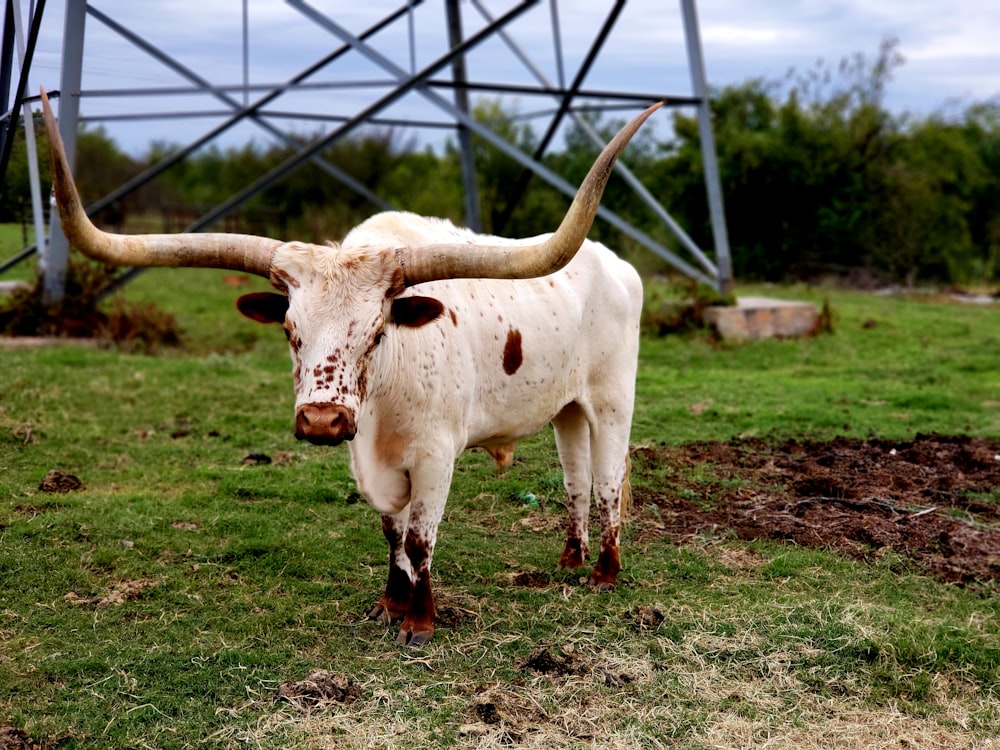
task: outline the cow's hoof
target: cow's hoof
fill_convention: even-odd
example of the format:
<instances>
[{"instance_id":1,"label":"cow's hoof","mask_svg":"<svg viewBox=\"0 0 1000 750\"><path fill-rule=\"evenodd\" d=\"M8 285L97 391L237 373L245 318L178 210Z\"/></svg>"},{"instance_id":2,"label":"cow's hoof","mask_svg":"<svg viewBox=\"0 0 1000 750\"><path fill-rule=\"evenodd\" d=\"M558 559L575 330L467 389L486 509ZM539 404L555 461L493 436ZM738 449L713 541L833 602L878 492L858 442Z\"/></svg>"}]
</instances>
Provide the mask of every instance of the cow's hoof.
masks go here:
<instances>
[{"instance_id":1,"label":"cow's hoof","mask_svg":"<svg viewBox=\"0 0 1000 750\"><path fill-rule=\"evenodd\" d=\"M589 556L589 551L581 541L577 539L568 539L557 563L557 570L575 570L586 565L587 559Z\"/></svg>"},{"instance_id":2,"label":"cow's hoof","mask_svg":"<svg viewBox=\"0 0 1000 750\"><path fill-rule=\"evenodd\" d=\"M401 619L404 615L400 614L395 616L380 602L373 607L367 614L367 619L385 625L391 624L393 621Z\"/></svg>"},{"instance_id":3,"label":"cow's hoof","mask_svg":"<svg viewBox=\"0 0 1000 750\"><path fill-rule=\"evenodd\" d=\"M616 588L616 581L603 581L592 575L588 582L590 589L597 593L608 593L613 592Z\"/></svg>"},{"instance_id":4,"label":"cow's hoof","mask_svg":"<svg viewBox=\"0 0 1000 750\"><path fill-rule=\"evenodd\" d=\"M404 628L400 630L397 639L397 643L415 648L420 648L427 644L432 638L434 631L430 630L412 632Z\"/></svg>"}]
</instances>

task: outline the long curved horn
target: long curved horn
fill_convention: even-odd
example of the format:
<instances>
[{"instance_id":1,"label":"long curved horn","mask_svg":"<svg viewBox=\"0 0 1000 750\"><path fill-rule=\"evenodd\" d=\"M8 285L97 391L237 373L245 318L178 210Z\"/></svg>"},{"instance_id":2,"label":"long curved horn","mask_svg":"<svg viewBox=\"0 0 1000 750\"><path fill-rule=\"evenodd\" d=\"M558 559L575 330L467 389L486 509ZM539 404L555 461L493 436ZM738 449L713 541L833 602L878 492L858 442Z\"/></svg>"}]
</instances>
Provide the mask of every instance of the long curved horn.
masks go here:
<instances>
[{"instance_id":1,"label":"long curved horn","mask_svg":"<svg viewBox=\"0 0 1000 750\"><path fill-rule=\"evenodd\" d=\"M284 243L278 240L250 235L215 233L124 235L102 232L90 221L81 203L46 92L42 88L41 98L52 158L53 184L62 230L71 244L88 256L112 265L198 267L218 268L251 273L268 278L273 250Z\"/></svg>"},{"instance_id":2,"label":"long curved horn","mask_svg":"<svg viewBox=\"0 0 1000 750\"><path fill-rule=\"evenodd\" d=\"M403 269L406 285L412 285L435 280L458 278L493 278L522 279L546 275L559 270L573 258L589 232L605 187L615 162L635 133L651 114L664 104L660 102L651 106L622 128L604 148L581 185L557 231L546 240L538 244L489 246L466 244L441 244L399 249L395 255Z\"/></svg>"}]
</instances>

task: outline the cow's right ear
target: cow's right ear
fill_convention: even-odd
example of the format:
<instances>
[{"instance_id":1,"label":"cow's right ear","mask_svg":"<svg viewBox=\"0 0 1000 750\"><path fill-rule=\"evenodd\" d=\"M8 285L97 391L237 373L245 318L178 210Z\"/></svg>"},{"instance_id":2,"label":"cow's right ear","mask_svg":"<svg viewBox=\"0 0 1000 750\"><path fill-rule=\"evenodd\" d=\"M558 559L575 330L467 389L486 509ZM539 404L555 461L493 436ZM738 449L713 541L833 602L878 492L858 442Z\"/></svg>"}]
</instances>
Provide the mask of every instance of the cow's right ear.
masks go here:
<instances>
[{"instance_id":1,"label":"cow's right ear","mask_svg":"<svg viewBox=\"0 0 1000 750\"><path fill-rule=\"evenodd\" d=\"M237 307L244 316L252 320L262 323L283 323L288 309L288 298L284 295L266 292L259 292L241 296L237 301Z\"/></svg>"}]
</instances>

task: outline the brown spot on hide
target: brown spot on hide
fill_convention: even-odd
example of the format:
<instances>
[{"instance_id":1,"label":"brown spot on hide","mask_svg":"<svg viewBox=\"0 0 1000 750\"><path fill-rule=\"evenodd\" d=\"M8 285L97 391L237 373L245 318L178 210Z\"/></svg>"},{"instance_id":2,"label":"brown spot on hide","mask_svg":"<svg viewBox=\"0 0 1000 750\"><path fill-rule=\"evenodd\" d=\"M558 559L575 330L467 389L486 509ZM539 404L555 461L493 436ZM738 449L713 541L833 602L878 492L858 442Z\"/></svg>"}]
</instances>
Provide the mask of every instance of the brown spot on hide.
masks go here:
<instances>
[{"instance_id":1,"label":"brown spot on hide","mask_svg":"<svg viewBox=\"0 0 1000 750\"><path fill-rule=\"evenodd\" d=\"M520 331L515 329L511 329L508 334L503 353L503 366L504 372L508 375L513 375L520 367L523 361L522 346L522 339Z\"/></svg>"},{"instance_id":2,"label":"brown spot on hide","mask_svg":"<svg viewBox=\"0 0 1000 750\"><path fill-rule=\"evenodd\" d=\"M419 536L411 529L407 531L404 543L404 549L414 571L418 572L425 568L430 554L429 546L426 540Z\"/></svg>"},{"instance_id":3,"label":"brown spot on hide","mask_svg":"<svg viewBox=\"0 0 1000 750\"><path fill-rule=\"evenodd\" d=\"M397 432L394 430L387 433L381 433L376 441L375 448L377 457L381 463L391 466L397 465L401 462L404 452L410 443Z\"/></svg>"},{"instance_id":4,"label":"brown spot on hide","mask_svg":"<svg viewBox=\"0 0 1000 750\"><path fill-rule=\"evenodd\" d=\"M458 325L456 313L455 314L454 310L449 310L449 314L452 322L455 327L459 326Z\"/></svg>"},{"instance_id":5,"label":"brown spot on hide","mask_svg":"<svg viewBox=\"0 0 1000 750\"><path fill-rule=\"evenodd\" d=\"M383 534L391 550L394 550L404 543L402 536L397 529L395 520L389 515L381 515L381 525Z\"/></svg>"},{"instance_id":6,"label":"brown spot on hide","mask_svg":"<svg viewBox=\"0 0 1000 750\"><path fill-rule=\"evenodd\" d=\"M298 288L300 285L298 281L285 271L278 269L272 269L270 281L274 287L285 292L289 288Z\"/></svg>"},{"instance_id":7,"label":"brown spot on hide","mask_svg":"<svg viewBox=\"0 0 1000 750\"><path fill-rule=\"evenodd\" d=\"M363 401L367 394L367 368L363 367L358 375L357 382L357 393L359 398Z\"/></svg>"}]
</instances>

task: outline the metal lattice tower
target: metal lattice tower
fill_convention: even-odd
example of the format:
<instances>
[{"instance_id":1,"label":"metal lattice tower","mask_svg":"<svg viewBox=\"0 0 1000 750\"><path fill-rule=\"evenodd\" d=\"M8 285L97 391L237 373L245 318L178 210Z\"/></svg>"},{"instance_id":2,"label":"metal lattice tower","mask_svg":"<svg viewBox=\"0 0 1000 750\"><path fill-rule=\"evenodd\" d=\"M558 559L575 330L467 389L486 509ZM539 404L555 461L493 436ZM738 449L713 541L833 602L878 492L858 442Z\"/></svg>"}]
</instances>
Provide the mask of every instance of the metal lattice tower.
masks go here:
<instances>
[{"instance_id":1,"label":"metal lattice tower","mask_svg":"<svg viewBox=\"0 0 1000 750\"><path fill-rule=\"evenodd\" d=\"M83 101L93 97L171 95L179 90L159 88L106 91L82 89L85 24L100 23L186 81L186 92L209 96L222 104L221 122L86 208L92 215L134 191L188 155L215 140L237 124L251 122L279 141L297 144L295 154L198 218L183 231L204 229L307 162L316 164L332 179L339 180L383 210L394 207L321 156L323 150L366 123L415 124L391 119L386 112L404 97L419 96L438 119L419 124L455 131L463 167L467 225L476 230L481 228L471 136L478 136L524 167L524 178L512 187L507 217L531 175L536 176L571 198L576 188L540 163L545 149L568 118L600 149L604 141L580 113L586 109L635 109L661 99L670 107L693 107L697 112L714 246L714 262L686 233L620 160L616 167L621 177L676 237L690 259L684 259L603 206L597 215L686 275L725 292L732 288L732 273L710 115L706 79L694 0L679 0L693 95L668 97L656 92L629 92L586 89L584 85L627 0L616 0L608 9L604 22L595 30L586 54L567 83L562 48L562 28L556 0L547 0L558 81L550 80L516 37L511 22L543 3L539 0L510 1L504 13L493 14L481 0L468 0L465 15L457 0L443 0L442 21L447 30L447 42L428 64L417 65L414 15L420 5L426 13L431 0L401 0L403 5L360 32L352 31L330 14L321 12L304 0L284 1L331 42L331 51L281 84L250 85L248 67L247 0L242 3L244 80L242 86L216 84L84 0L66 0L59 86L59 127L72 165ZM349 56L361 57L384 75L374 96L356 109L326 116L331 130L304 146L274 122L290 114L270 109L278 97L325 88L347 89L372 83L350 72L330 78ZM33 0L29 24L23 24L18 0L7 0L2 42L0 92L11 105L0 125L0 174L5 173L10 144L22 110L29 123L31 95L25 89L45 2ZM546 130L535 153L528 155L473 118L469 112L469 92L483 92L550 101ZM499 40L536 81L529 86L471 80L465 59L478 45ZM54 213L45 258L45 293L50 300L61 298L68 253L67 244ZM402 25L407 29L410 48L409 70L378 45L380 31ZM197 116L176 109L144 114L144 118ZM16 46L20 73L16 91L10 96ZM35 251L30 247L0 267L1 272ZM41 200L34 206L36 226L43 227ZM462 31L470 15L477 30L467 36ZM328 81L318 84L314 76L323 70ZM33 193L41 194L35 169Z\"/></svg>"}]
</instances>

